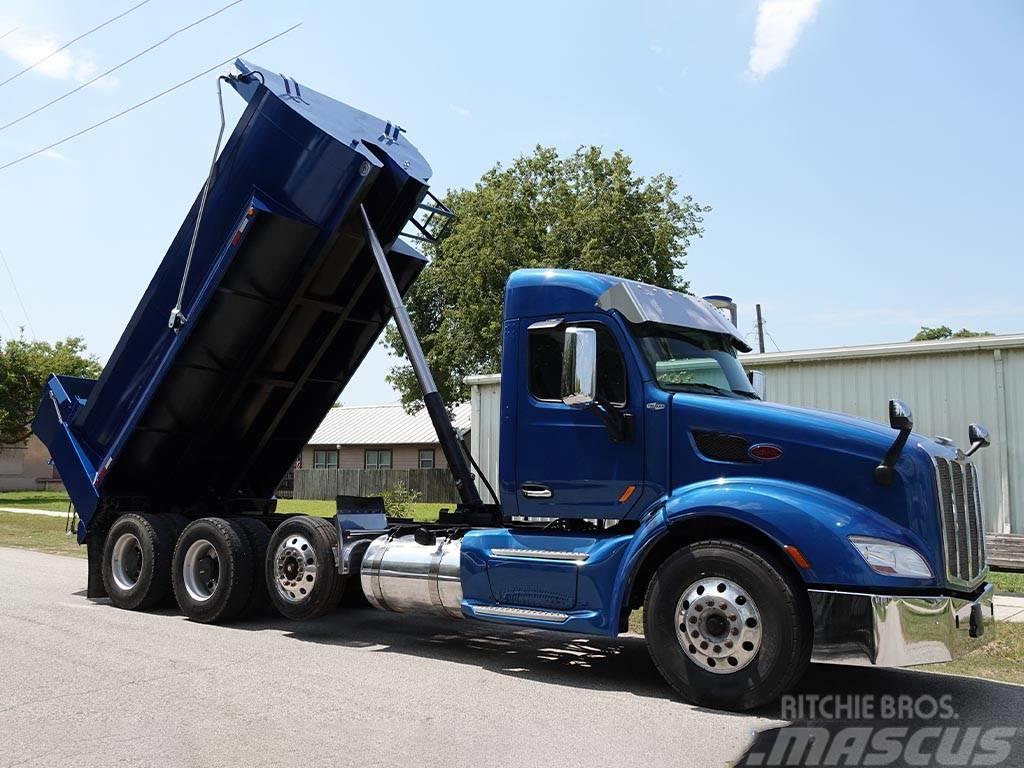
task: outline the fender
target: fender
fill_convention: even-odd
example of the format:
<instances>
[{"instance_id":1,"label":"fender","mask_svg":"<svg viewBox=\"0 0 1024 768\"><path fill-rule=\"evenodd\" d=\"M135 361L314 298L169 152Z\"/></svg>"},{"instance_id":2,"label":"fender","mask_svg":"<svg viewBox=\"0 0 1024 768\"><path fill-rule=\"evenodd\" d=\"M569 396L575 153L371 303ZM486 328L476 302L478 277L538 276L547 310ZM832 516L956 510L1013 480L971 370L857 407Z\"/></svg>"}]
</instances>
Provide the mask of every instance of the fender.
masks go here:
<instances>
[{"instance_id":1,"label":"fender","mask_svg":"<svg viewBox=\"0 0 1024 768\"><path fill-rule=\"evenodd\" d=\"M934 573L942 573L932 548L915 532L905 529L874 511L847 499L810 486L772 479L737 477L704 481L678 489L649 508L622 559L616 581L618 588L610 606L610 615L617 615L628 598L638 571L647 555L672 529L701 519L725 518L757 530L780 546L794 545L803 553L811 568L797 570L807 585L857 585L861 590L869 587L918 589L936 586L935 579L916 579L881 576L870 569L846 538L851 535L871 536L898 542L914 548L925 558Z\"/></svg>"}]
</instances>

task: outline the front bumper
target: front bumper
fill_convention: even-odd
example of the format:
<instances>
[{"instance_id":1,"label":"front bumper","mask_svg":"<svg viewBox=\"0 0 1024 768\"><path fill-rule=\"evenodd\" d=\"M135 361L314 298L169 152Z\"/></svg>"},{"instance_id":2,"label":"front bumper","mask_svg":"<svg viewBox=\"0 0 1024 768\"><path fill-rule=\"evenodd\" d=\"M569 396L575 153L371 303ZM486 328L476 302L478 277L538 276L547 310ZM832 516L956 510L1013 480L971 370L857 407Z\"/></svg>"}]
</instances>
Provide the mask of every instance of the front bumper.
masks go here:
<instances>
[{"instance_id":1,"label":"front bumper","mask_svg":"<svg viewBox=\"0 0 1024 768\"><path fill-rule=\"evenodd\" d=\"M993 600L994 586L986 583L981 593L973 599L950 596L895 596L819 590L809 590L814 629L813 661L819 662L896 667L950 661L992 641L995 636Z\"/></svg>"}]
</instances>

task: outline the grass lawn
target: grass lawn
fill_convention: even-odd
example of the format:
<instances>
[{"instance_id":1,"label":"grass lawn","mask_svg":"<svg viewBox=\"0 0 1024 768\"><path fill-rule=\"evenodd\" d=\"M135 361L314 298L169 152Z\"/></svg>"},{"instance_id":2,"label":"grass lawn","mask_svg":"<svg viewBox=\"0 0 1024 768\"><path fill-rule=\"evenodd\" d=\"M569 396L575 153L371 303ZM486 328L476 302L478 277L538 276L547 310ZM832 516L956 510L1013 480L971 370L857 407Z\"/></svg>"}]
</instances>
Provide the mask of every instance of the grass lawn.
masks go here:
<instances>
[{"instance_id":1,"label":"grass lawn","mask_svg":"<svg viewBox=\"0 0 1024 768\"><path fill-rule=\"evenodd\" d=\"M69 499L66 493L51 491L14 491L0 493L0 507L27 508L66 512L68 508ZM327 517L334 516L336 503L332 500L305 500L279 499L277 510L282 513L297 513ZM419 502L411 505L413 509L412 516L416 521L429 521L436 520L438 512L443 507L454 508L455 504L444 504Z\"/></svg>"},{"instance_id":2,"label":"grass lawn","mask_svg":"<svg viewBox=\"0 0 1024 768\"><path fill-rule=\"evenodd\" d=\"M964 657L952 662L928 665L915 668L923 671L983 678L1011 683L1024 684L1024 624L1000 622L996 627L996 640L978 650L968 652Z\"/></svg>"},{"instance_id":3,"label":"grass lawn","mask_svg":"<svg viewBox=\"0 0 1024 768\"><path fill-rule=\"evenodd\" d=\"M0 507L30 508L66 512L70 501L66 493L59 491L7 491L0 493Z\"/></svg>"},{"instance_id":4,"label":"grass lawn","mask_svg":"<svg viewBox=\"0 0 1024 768\"><path fill-rule=\"evenodd\" d=\"M1014 572L992 571L990 574L990 581L996 586L997 592L1004 593L1024 593L1024 573Z\"/></svg>"},{"instance_id":5,"label":"grass lawn","mask_svg":"<svg viewBox=\"0 0 1024 768\"><path fill-rule=\"evenodd\" d=\"M335 502L331 500L309 500L279 499L277 509L278 513L297 513L327 517L332 517L335 513ZM452 510L456 504L448 503L435 503L417 502L410 505L412 509L411 517L415 520L421 522L436 521L440 509L446 507Z\"/></svg>"},{"instance_id":6,"label":"grass lawn","mask_svg":"<svg viewBox=\"0 0 1024 768\"><path fill-rule=\"evenodd\" d=\"M65 534L66 520L56 517L18 513L0 512L0 547L10 547L30 549L50 553L86 557L86 547L78 546L76 536Z\"/></svg>"}]
</instances>

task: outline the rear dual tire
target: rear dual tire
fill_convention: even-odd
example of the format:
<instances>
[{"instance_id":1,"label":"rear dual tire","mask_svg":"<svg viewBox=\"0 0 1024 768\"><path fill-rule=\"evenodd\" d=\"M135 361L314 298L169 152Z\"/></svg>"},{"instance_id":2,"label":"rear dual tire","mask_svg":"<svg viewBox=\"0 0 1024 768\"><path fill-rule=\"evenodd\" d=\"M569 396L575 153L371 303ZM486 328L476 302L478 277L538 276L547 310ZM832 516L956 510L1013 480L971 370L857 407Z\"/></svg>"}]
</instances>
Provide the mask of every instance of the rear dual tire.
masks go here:
<instances>
[{"instance_id":1,"label":"rear dual tire","mask_svg":"<svg viewBox=\"0 0 1024 768\"><path fill-rule=\"evenodd\" d=\"M159 515L144 513L129 513L119 517L110 528L104 543L102 559L102 575L104 586L111 601L116 607L128 610L147 610L155 608L165 602L170 594L170 573L175 540L175 531L170 522Z\"/></svg>"},{"instance_id":2,"label":"rear dual tire","mask_svg":"<svg viewBox=\"0 0 1024 768\"><path fill-rule=\"evenodd\" d=\"M335 609L338 605L345 588L345 579L337 570L334 550L338 545L337 531L332 521L308 516L300 516L287 519L277 527L270 539L265 560L265 580L271 603L284 617L294 620L308 620L317 618Z\"/></svg>"},{"instance_id":3,"label":"rear dual tire","mask_svg":"<svg viewBox=\"0 0 1024 768\"><path fill-rule=\"evenodd\" d=\"M267 590L263 579L261 566L270 532L259 520L240 518L229 519L210 517L194 521L184 529L175 548L172 569L172 584L179 607L188 618L201 623L218 623L256 616L265 611L267 604Z\"/></svg>"}]
</instances>

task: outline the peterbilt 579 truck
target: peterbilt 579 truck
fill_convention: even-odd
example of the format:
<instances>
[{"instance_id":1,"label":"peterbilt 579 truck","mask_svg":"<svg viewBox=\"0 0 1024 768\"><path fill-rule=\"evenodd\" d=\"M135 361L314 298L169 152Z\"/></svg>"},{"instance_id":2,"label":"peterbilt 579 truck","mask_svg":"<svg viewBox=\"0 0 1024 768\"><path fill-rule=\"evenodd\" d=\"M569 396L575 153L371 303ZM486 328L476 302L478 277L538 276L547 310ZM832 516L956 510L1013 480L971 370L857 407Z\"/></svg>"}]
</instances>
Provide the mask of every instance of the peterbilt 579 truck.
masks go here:
<instances>
[{"instance_id":1,"label":"peterbilt 579 truck","mask_svg":"<svg viewBox=\"0 0 1024 768\"><path fill-rule=\"evenodd\" d=\"M273 608L289 619L310 620L337 608L344 592L382 609L610 637L627 631L629 613L642 607L646 644L664 679L686 699L718 708L746 709L776 698L800 679L811 660L894 666L946 660L993 638L992 587L988 584L978 474L969 456L989 442L984 428L971 424L969 450L915 433L909 408L898 400L888 402L890 426L761 401L736 356L748 347L731 322L699 298L611 276L552 269L517 270L508 279L504 305L499 477L485 504L402 302L427 261L407 242L434 238L452 213L428 191L429 167L401 127L325 97L291 78L239 59L225 81L248 103L98 380L51 376L33 425L58 467L78 515L77 539L88 547L88 594L133 611L154 608L173 598L187 618L226 623ZM275 513L275 488L390 320L400 330L461 499L431 524L387 518L381 499L339 497L335 519Z\"/></svg>"}]
</instances>

